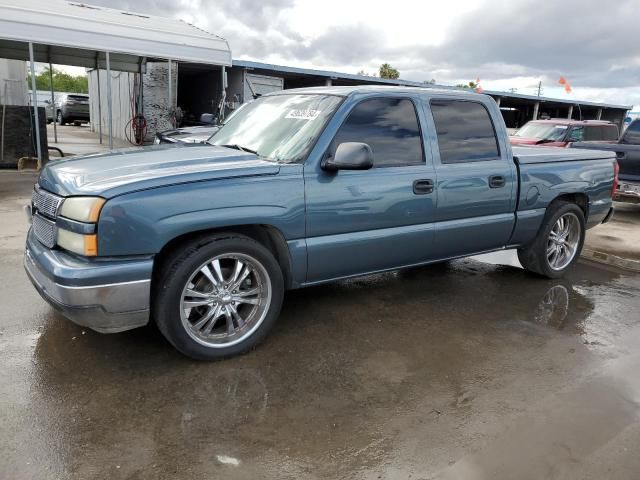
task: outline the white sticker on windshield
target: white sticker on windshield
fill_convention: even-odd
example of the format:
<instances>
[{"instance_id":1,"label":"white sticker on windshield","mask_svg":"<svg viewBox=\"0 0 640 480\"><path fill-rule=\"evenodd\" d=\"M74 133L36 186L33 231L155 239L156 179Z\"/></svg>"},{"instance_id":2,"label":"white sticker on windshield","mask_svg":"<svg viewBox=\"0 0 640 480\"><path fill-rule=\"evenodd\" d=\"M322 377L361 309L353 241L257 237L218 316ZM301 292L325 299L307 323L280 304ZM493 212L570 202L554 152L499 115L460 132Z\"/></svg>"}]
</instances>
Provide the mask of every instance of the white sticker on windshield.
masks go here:
<instances>
[{"instance_id":1,"label":"white sticker on windshield","mask_svg":"<svg viewBox=\"0 0 640 480\"><path fill-rule=\"evenodd\" d=\"M560 130L564 130L568 128L567 126L563 125L555 125L554 128Z\"/></svg>"},{"instance_id":2,"label":"white sticker on windshield","mask_svg":"<svg viewBox=\"0 0 640 480\"><path fill-rule=\"evenodd\" d=\"M297 110L290 110L285 117L286 118L305 120L313 120L317 118L321 112L320 110L315 110L311 109L303 110L295 109Z\"/></svg>"}]
</instances>

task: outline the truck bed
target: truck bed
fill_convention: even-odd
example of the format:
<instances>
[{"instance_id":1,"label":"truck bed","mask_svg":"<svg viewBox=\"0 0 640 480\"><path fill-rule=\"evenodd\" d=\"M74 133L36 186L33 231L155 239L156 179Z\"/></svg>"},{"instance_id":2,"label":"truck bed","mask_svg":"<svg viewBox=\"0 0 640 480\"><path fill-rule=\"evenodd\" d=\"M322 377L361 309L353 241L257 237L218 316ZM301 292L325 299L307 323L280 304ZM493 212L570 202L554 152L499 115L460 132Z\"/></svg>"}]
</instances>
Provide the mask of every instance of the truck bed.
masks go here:
<instances>
[{"instance_id":1,"label":"truck bed","mask_svg":"<svg viewBox=\"0 0 640 480\"><path fill-rule=\"evenodd\" d=\"M512 147L514 158L519 164L532 164L562 162L573 161L596 160L610 160L615 158L615 152L602 150L574 149L554 147L543 147L539 146L531 147L517 147Z\"/></svg>"}]
</instances>

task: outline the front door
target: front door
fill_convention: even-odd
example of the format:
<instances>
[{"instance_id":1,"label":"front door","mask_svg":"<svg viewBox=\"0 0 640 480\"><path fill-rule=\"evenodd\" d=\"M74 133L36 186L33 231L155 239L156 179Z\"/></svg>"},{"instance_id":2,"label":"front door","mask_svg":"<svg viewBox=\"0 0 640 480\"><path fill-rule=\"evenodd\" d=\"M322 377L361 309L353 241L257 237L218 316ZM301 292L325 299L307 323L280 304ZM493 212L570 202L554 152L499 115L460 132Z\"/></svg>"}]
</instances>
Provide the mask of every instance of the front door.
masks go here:
<instances>
[{"instance_id":1,"label":"front door","mask_svg":"<svg viewBox=\"0 0 640 480\"><path fill-rule=\"evenodd\" d=\"M305 167L308 268L307 282L310 283L418 263L430 258L434 231L435 197L433 190L435 175L430 159L426 158L416 107L413 99L406 97L379 96L362 100L353 107L337 132L329 148L329 155L342 142L361 142L370 145L374 156L374 168L364 171L351 171L327 172L316 166Z\"/></svg>"},{"instance_id":2,"label":"front door","mask_svg":"<svg viewBox=\"0 0 640 480\"><path fill-rule=\"evenodd\" d=\"M434 162L436 168L438 201L436 215L436 228L434 254L441 258L460 256L500 248L508 243L515 221L515 197L517 190L517 173L506 144L501 145L496 134L497 127L492 121L487 107L492 107L481 102L449 99L432 99L429 105L437 136L437 144L434 149L440 154ZM495 114L500 115L499 110L495 108Z\"/></svg>"}]
</instances>

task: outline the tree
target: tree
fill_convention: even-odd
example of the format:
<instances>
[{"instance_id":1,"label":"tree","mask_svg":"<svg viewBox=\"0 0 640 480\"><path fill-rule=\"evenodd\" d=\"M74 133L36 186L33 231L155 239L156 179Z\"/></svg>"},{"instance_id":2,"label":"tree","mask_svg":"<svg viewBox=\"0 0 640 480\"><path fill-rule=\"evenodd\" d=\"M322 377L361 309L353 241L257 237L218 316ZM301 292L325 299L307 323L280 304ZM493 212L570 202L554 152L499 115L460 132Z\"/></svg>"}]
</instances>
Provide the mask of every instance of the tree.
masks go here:
<instances>
[{"instance_id":1,"label":"tree","mask_svg":"<svg viewBox=\"0 0 640 480\"><path fill-rule=\"evenodd\" d=\"M379 71L379 75L381 78L392 79L398 79L400 74L398 70L394 68L389 64L385 63L380 66Z\"/></svg>"},{"instance_id":2,"label":"tree","mask_svg":"<svg viewBox=\"0 0 640 480\"><path fill-rule=\"evenodd\" d=\"M368 76L375 77L376 75L376 73L371 74L367 72L363 69L362 69L357 72L357 75L364 76Z\"/></svg>"},{"instance_id":3,"label":"tree","mask_svg":"<svg viewBox=\"0 0 640 480\"><path fill-rule=\"evenodd\" d=\"M58 92L81 93L88 93L88 77L85 75L70 75L54 68L53 71L53 90ZM36 90L51 90L50 73L49 68L45 68L42 72L36 75ZM31 76L29 73L27 78L29 89L31 86Z\"/></svg>"},{"instance_id":4,"label":"tree","mask_svg":"<svg viewBox=\"0 0 640 480\"><path fill-rule=\"evenodd\" d=\"M424 79L423 84L434 85L436 84L436 79L432 78L431 80L425 80Z\"/></svg>"},{"instance_id":5,"label":"tree","mask_svg":"<svg viewBox=\"0 0 640 480\"><path fill-rule=\"evenodd\" d=\"M474 90L478 88L479 86L479 84L474 81L469 81L468 84L457 84L456 87L461 88L472 89Z\"/></svg>"}]
</instances>

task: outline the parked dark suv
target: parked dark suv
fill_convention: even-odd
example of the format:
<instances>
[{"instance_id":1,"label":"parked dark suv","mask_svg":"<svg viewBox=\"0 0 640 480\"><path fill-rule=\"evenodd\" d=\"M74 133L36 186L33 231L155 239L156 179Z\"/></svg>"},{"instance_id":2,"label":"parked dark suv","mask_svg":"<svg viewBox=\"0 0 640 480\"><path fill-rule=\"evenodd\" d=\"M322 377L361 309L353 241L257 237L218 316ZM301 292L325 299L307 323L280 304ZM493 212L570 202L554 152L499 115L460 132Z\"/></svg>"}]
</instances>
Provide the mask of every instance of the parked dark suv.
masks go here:
<instances>
[{"instance_id":1,"label":"parked dark suv","mask_svg":"<svg viewBox=\"0 0 640 480\"><path fill-rule=\"evenodd\" d=\"M62 125L72 122L78 126L81 122L89 122L90 118L89 111L89 96L86 94L62 94L56 98L55 109L56 107L55 121ZM47 103L47 120L52 122L54 118L50 102Z\"/></svg>"},{"instance_id":2,"label":"parked dark suv","mask_svg":"<svg viewBox=\"0 0 640 480\"><path fill-rule=\"evenodd\" d=\"M510 137L511 145L540 145L565 147L574 142L617 142L619 131L617 125L609 121L589 120L549 119L551 120L537 120L528 122Z\"/></svg>"}]
</instances>

